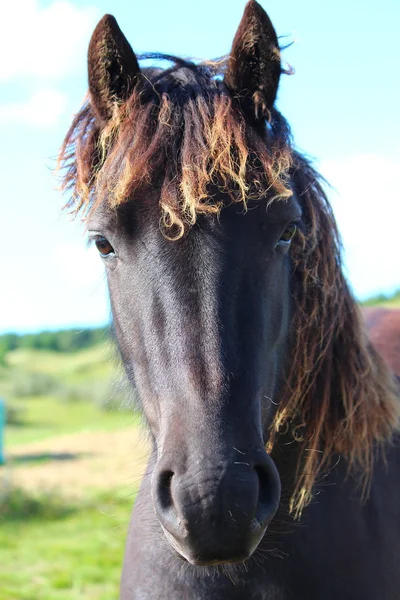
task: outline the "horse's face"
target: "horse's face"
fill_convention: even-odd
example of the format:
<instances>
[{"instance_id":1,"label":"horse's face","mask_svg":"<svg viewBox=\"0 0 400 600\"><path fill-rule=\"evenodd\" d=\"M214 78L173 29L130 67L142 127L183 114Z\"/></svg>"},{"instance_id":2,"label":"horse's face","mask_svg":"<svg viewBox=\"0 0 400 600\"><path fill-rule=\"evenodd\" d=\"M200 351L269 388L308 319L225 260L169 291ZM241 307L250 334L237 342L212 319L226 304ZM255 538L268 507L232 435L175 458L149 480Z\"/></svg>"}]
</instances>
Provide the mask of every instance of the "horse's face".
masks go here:
<instances>
[{"instance_id":1,"label":"horse's face","mask_svg":"<svg viewBox=\"0 0 400 600\"><path fill-rule=\"evenodd\" d=\"M289 241L300 213L296 201L267 203L259 201L245 213L240 205L232 205L223 209L219 218L205 216L182 240L171 242L160 233L157 194L136 199L115 213L95 212L89 223L90 235L95 238L106 267L116 334L124 363L138 390L154 440L155 462L153 481L154 507L167 536L176 549L191 562L237 561L247 558L258 543L275 512L279 499L279 480L271 458L266 454L263 434L272 416L274 399L282 370L288 326L289 302Z\"/></svg>"},{"instance_id":2,"label":"horse's face","mask_svg":"<svg viewBox=\"0 0 400 600\"><path fill-rule=\"evenodd\" d=\"M217 198L225 205L219 216L205 215L178 241L169 241L160 230L159 192L155 181L144 193L112 211L102 207L92 212L88 225L89 235L94 238L106 267L115 329L123 361L139 393L154 442L152 489L154 508L167 539L180 555L192 563L205 565L246 560L258 545L278 506L280 495L279 477L272 460L265 451L264 433L272 419L275 395L283 375L289 312L289 244L301 212L295 200L269 202L268 195L250 205L246 212L241 204L230 203L221 195ZM256 20L260 29L268 27L268 51L278 43L265 13L253 2L248 5L246 18ZM271 105L277 91L264 87L264 100ZM97 110L105 116L104 95L98 95ZM97 31L88 56L98 45L101 32ZM93 103L98 92L94 83L91 88ZM114 24L107 23L108 41ZM235 73L229 74L234 88Z\"/></svg>"}]
</instances>

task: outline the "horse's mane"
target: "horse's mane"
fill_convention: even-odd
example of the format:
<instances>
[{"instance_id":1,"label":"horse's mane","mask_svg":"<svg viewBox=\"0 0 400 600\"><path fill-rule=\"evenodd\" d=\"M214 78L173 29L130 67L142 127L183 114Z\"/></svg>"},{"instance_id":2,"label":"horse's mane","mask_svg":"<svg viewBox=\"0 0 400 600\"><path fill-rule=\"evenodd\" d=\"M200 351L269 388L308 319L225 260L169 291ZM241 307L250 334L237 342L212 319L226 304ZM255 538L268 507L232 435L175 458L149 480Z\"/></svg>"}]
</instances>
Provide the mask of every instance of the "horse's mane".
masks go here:
<instances>
[{"instance_id":1,"label":"horse's mane","mask_svg":"<svg viewBox=\"0 0 400 600\"><path fill-rule=\"evenodd\" d=\"M390 441L399 424L400 410L399 391L385 363L369 342L361 313L343 274L341 242L332 210L323 188L321 178L303 156L293 153L292 182L302 208L304 227L293 240L292 257L294 267L291 284L292 297L291 346L288 378L273 425L269 446L272 450L280 433L290 432L301 445L295 489L291 499L291 509L297 516L311 499L313 486L318 476L328 468L335 453L345 458L350 469L359 471L364 494L368 492L374 459L384 443Z\"/></svg>"},{"instance_id":2,"label":"horse's mane","mask_svg":"<svg viewBox=\"0 0 400 600\"><path fill-rule=\"evenodd\" d=\"M277 110L271 110L269 122L262 126L249 127L236 99L228 94L221 78L225 62L199 64L174 58L173 66L165 69L147 68L128 100L121 104L116 103L113 118L106 124L100 122L88 99L74 119L60 153L60 166L64 168L63 187L73 192L69 204L74 211L87 211L103 202L115 207L133 197L138 190L150 184L160 186L161 227L170 239L179 239L195 222L199 214L219 212L222 207L208 192L214 186L245 206L248 199L268 195L272 199L288 198L295 191L302 207L304 225L293 241L292 307L290 373L272 426L268 449L272 453L282 432L290 432L300 445L298 470L290 507L297 515L309 501L318 475L328 468L334 454L343 455L350 468L359 467L363 485L367 490L377 447L390 439L399 422L399 404L393 380L382 360L369 344L358 308L342 272L340 239L334 218L319 177L306 159L293 149L289 128Z\"/></svg>"}]
</instances>

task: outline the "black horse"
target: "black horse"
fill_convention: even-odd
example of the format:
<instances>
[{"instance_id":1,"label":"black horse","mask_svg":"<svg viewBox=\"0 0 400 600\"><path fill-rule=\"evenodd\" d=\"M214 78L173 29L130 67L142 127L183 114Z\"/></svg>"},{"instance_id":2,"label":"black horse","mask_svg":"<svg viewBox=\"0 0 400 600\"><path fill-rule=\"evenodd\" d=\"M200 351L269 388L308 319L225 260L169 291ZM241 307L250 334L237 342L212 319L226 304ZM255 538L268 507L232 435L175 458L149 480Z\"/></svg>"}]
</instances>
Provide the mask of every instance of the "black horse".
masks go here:
<instances>
[{"instance_id":1,"label":"black horse","mask_svg":"<svg viewBox=\"0 0 400 600\"><path fill-rule=\"evenodd\" d=\"M267 15L256 1L248 2L228 59L198 64L169 56L171 68L142 67L112 16L105 16L97 26L89 46L89 98L72 123L60 155L65 188L73 190L69 205L85 214L89 235L95 242L106 268L117 340L128 375L138 390L151 435L152 451L129 528L121 587L122 600L218 600L398 600L400 596L400 453L396 444L400 404L393 377L367 340L361 316L342 273L340 241L333 216L316 171L293 147L288 126L274 105L282 68L277 36Z\"/></svg>"}]
</instances>

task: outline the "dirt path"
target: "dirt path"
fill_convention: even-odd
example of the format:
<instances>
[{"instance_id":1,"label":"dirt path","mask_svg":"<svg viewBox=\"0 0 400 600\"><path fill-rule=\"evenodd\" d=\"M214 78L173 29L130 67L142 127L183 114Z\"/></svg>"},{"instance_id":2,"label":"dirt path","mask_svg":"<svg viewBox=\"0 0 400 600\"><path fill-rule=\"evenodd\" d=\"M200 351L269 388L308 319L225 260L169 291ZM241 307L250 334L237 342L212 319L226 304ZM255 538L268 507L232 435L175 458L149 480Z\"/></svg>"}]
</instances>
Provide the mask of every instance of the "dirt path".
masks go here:
<instances>
[{"instance_id":1,"label":"dirt path","mask_svg":"<svg viewBox=\"0 0 400 600\"><path fill-rule=\"evenodd\" d=\"M148 450L148 446L144 434L135 426L109 432L89 432L72 434L19 446L7 454L7 466L0 469L0 474L15 484L31 490L54 490L78 497L90 489L117 489L128 494L137 487L145 469Z\"/></svg>"}]
</instances>

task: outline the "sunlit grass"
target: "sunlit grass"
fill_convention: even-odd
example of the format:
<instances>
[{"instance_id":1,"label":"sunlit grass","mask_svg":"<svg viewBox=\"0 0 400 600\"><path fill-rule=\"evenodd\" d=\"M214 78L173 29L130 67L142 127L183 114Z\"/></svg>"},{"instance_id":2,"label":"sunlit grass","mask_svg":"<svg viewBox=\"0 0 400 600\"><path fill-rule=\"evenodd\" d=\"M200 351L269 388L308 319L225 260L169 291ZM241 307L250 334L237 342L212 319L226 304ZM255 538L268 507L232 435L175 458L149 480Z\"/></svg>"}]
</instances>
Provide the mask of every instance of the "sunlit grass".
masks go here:
<instances>
[{"instance_id":1,"label":"sunlit grass","mask_svg":"<svg viewBox=\"0 0 400 600\"><path fill-rule=\"evenodd\" d=\"M46 496L32 497L20 490L15 490L9 500L8 512L2 515L0 499L0 585L1 600L117 600L125 537L133 498L104 494L90 497L78 504L56 496Z\"/></svg>"},{"instance_id":2,"label":"sunlit grass","mask_svg":"<svg viewBox=\"0 0 400 600\"><path fill-rule=\"evenodd\" d=\"M87 349L69 353L60 353L52 351L29 349L19 349L9 352L6 357L7 365L12 368L24 369L24 371L42 373L68 379L72 378L78 380L83 377L99 377L103 379L110 375L115 369L114 351L109 343L103 343Z\"/></svg>"},{"instance_id":3,"label":"sunlit grass","mask_svg":"<svg viewBox=\"0 0 400 600\"><path fill-rule=\"evenodd\" d=\"M62 402L53 397L43 397L27 398L13 402L13 406L17 407L20 421L18 425L7 425L5 431L5 448L66 434L78 432L107 431L113 430L139 423L139 418L134 412L104 411L90 402Z\"/></svg>"},{"instance_id":4,"label":"sunlit grass","mask_svg":"<svg viewBox=\"0 0 400 600\"><path fill-rule=\"evenodd\" d=\"M395 308L400 309L400 295L397 296L397 297L384 301L380 306L388 308Z\"/></svg>"},{"instance_id":5,"label":"sunlit grass","mask_svg":"<svg viewBox=\"0 0 400 600\"><path fill-rule=\"evenodd\" d=\"M69 353L30 349L20 349L9 352L6 356L6 364L0 368L0 397L4 398L14 418L6 427L5 438L6 448L47 438L74 432L107 431L131 425L138 421L132 409L123 412L118 410L108 411L102 408L104 402L114 403L117 408L125 399L119 396L118 388L113 389L112 382L121 378L114 355L109 343L101 343L90 348Z\"/></svg>"},{"instance_id":6,"label":"sunlit grass","mask_svg":"<svg viewBox=\"0 0 400 600\"><path fill-rule=\"evenodd\" d=\"M109 382L120 377L109 344L101 344L71 353L51 352L42 350L22 349L9 352L0 366L0 397L4 398L9 409L10 422L5 429L5 451L10 457L5 466L0 468L0 600L117 600L125 538L135 491L140 479L136 474L125 480L123 474L114 488L107 482L107 468L122 457L111 447L89 460L81 457L74 444L75 435L90 433L90 438L104 439L104 432L120 431L130 441L129 429L141 420L132 410L105 410L100 404L113 393ZM55 465L52 450L61 436L69 436L71 447L67 446L74 458L73 467L79 493L61 478L54 482ZM47 489L29 484L35 481L35 475L48 464ZM127 441L125 460L134 467L133 446ZM96 488L90 477L96 469L102 473L101 485ZM39 452L29 443L49 440ZM19 451L33 460L17 462ZM117 391L115 406L121 401ZM99 492L107 484L109 489ZM35 396L28 392L36 389ZM20 488L20 481L27 485Z\"/></svg>"}]
</instances>

